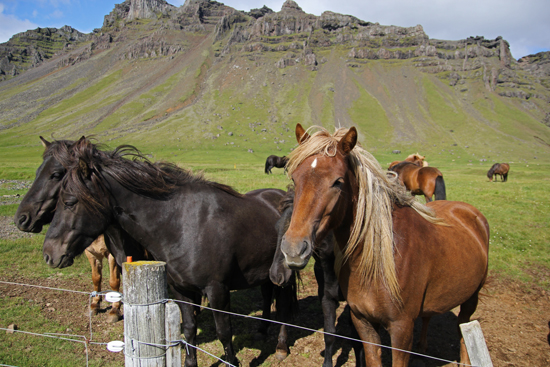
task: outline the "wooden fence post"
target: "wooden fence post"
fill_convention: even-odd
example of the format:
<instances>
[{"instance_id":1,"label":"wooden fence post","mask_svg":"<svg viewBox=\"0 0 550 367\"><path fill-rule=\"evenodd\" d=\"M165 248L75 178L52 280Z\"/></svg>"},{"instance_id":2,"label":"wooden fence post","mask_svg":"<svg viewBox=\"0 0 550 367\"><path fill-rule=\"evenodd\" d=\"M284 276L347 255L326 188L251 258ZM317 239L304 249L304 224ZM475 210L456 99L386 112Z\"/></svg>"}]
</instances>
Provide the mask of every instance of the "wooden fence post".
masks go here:
<instances>
[{"instance_id":1,"label":"wooden fence post","mask_svg":"<svg viewBox=\"0 0 550 367\"><path fill-rule=\"evenodd\" d=\"M167 288L165 263L157 261L140 261L123 263L124 324L125 367L166 367L165 309L165 304L167 297Z\"/></svg>"},{"instance_id":2,"label":"wooden fence post","mask_svg":"<svg viewBox=\"0 0 550 367\"><path fill-rule=\"evenodd\" d=\"M181 347L181 343L177 343L176 346L174 342L181 339L181 314L180 309L177 303L173 301L169 301L166 305L165 312L165 316L166 344L174 345L167 350L166 361L166 367L182 367Z\"/></svg>"},{"instance_id":3,"label":"wooden fence post","mask_svg":"<svg viewBox=\"0 0 550 367\"><path fill-rule=\"evenodd\" d=\"M470 360L470 365L481 367L493 367L489 352L479 322L475 320L471 322L460 324L460 327L462 334Z\"/></svg>"}]
</instances>

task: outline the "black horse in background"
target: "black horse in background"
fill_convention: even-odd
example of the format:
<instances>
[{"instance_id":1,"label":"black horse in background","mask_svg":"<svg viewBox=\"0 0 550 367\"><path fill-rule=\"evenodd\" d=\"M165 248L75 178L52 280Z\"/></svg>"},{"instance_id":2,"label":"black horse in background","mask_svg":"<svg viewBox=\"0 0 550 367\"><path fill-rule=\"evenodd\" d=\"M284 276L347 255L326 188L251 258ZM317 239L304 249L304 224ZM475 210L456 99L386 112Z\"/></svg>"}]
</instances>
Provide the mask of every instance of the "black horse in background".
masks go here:
<instances>
[{"instance_id":1,"label":"black horse in background","mask_svg":"<svg viewBox=\"0 0 550 367\"><path fill-rule=\"evenodd\" d=\"M487 176L492 183L494 177L496 183L496 174L500 175L501 179L501 182L506 182L510 167L509 164L505 163L495 163L489 170L487 173Z\"/></svg>"},{"instance_id":2,"label":"black horse in background","mask_svg":"<svg viewBox=\"0 0 550 367\"><path fill-rule=\"evenodd\" d=\"M271 295L275 294L278 313L282 321L289 322L296 299L295 287L277 288L269 281L269 271L276 247L275 225L280 216L277 206L285 191L272 189L256 190L243 195L224 185L212 182L169 163L150 163L135 147L123 146L111 152L102 152L87 139L83 138L71 145L69 154L54 155L55 160L65 171L61 178L55 212L44 243L43 252L45 261L51 266L61 268L73 265L73 260L100 234L110 230L117 236L127 236L147 250L154 259L166 262L168 284L177 299L191 303L181 304L183 332L188 343L196 345L197 315L202 295L206 295L212 308L230 310L230 290L261 286L264 299L263 317L269 316ZM214 312L217 335L223 345L227 362L238 365L232 342L230 315ZM277 348L277 358L282 359L288 354L286 327L281 327ZM188 348L185 366L197 366L196 348ZM124 253L123 242L115 240L109 246L113 253ZM265 330L269 324L266 320L261 326Z\"/></svg>"},{"instance_id":3,"label":"black horse in background","mask_svg":"<svg viewBox=\"0 0 550 367\"><path fill-rule=\"evenodd\" d=\"M324 320L324 332L332 334L336 334L336 311L339 306L339 302L345 300L341 292L337 277L334 270L335 258L334 250L335 240L331 232L316 249L313 255L315 260L314 271L318 286L318 295L322 308ZM284 259L284 255L280 248L281 241L290 224L293 210L294 193L293 189L289 189L286 195L281 201L280 207L281 217L276 224L276 228L278 236L277 244L277 248L270 271L270 277L272 282L280 286L285 286L290 281L294 282L294 272L283 265ZM324 334L325 348L323 367L333 367L332 358L334 352L336 337L328 334ZM352 346L355 352L356 358L356 366L365 366L364 351L361 342L352 342ZM351 331L351 337L358 340L359 337L350 319Z\"/></svg>"},{"instance_id":4,"label":"black horse in background","mask_svg":"<svg viewBox=\"0 0 550 367\"><path fill-rule=\"evenodd\" d=\"M279 157L275 155L271 155L266 159L265 168L265 173L268 174L272 174L271 169L274 167L279 168L283 168L285 167L287 162L288 162L288 158L286 156L280 157Z\"/></svg>"}]
</instances>

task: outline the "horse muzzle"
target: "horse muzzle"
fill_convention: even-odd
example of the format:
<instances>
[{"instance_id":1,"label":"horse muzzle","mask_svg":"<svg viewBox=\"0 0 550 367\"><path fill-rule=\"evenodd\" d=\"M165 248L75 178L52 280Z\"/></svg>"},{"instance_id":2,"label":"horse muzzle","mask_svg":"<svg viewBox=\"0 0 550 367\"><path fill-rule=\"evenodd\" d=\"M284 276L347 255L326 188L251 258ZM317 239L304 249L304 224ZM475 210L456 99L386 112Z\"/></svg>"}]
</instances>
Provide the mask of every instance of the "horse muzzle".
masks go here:
<instances>
[{"instance_id":1,"label":"horse muzzle","mask_svg":"<svg viewBox=\"0 0 550 367\"><path fill-rule=\"evenodd\" d=\"M14 221L18 229L25 232L40 233L43 227L43 223L41 221L33 220L30 213L22 213L17 215Z\"/></svg>"},{"instance_id":2,"label":"horse muzzle","mask_svg":"<svg viewBox=\"0 0 550 367\"><path fill-rule=\"evenodd\" d=\"M56 247L51 241L45 240L43 248L43 257L46 264L53 268L64 268L70 266L74 263L74 256L66 253L60 248Z\"/></svg>"},{"instance_id":3,"label":"horse muzzle","mask_svg":"<svg viewBox=\"0 0 550 367\"><path fill-rule=\"evenodd\" d=\"M284 256L284 263L289 269L294 270L300 270L304 268L307 264L313 252L312 241L310 240L304 239L297 241L288 241L285 236L282 240L281 246L281 250Z\"/></svg>"}]
</instances>

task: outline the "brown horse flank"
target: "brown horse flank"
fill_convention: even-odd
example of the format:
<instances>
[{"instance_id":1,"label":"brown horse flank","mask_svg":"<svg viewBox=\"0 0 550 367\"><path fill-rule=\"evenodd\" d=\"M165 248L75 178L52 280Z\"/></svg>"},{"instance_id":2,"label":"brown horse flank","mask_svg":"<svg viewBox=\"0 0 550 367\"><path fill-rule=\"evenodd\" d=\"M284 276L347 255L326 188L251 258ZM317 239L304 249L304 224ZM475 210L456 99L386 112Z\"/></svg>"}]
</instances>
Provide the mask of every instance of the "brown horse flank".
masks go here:
<instances>
[{"instance_id":1,"label":"brown horse flank","mask_svg":"<svg viewBox=\"0 0 550 367\"><path fill-rule=\"evenodd\" d=\"M410 162L405 161L397 164L390 168L390 171L396 172L398 174L400 182L410 191L412 195L424 195L427 203L428 202L432 201L432 198L435 194L435 200L446 200L446 191L442 173L436 167L422 167Z\"/></svg>"},{"instance_id":2,"label":"brown horse flank","mask_svg":"<svg viewBox=\"0 0 550 367\"><path fill-rule=\"evenodd\" d=\"M357 132L355 128L339 129L332 135L323 129L310 136L298 123L296 135L300 145L291 153L287 171L295 185L295 199L291 223L280 244L288 267L301 270L306 265L316 245L332 230L337 242L335 249L339 258L337 274L342 291L350 307L354 324L364 344L366 366L382 366L379 327L387 328L391 338L393 366L407 367L412 346L414 319L422 316L425 326L433 315L445 313L459 305L458 324L468 322L477 307L479 292L486 280L488 267L489 226L484 216L474 207L463 202L437 201L424 205L416 201L397 180L396 176L383 170L374 157L357 145ZM469 358L462 339L460 357L462 363L469 363Z\"/></svg>"},{"instance_id":3,"label":"brown horse flank","mask_svg":"<svg viewBox=\"0 0 550 367\"><path fill-rule=\"evenodd\" d=\"M490 169L487 173L487 176L492 183L494 177L496 183L496 174L500 175L501 179L501 182L506 182L507 180L508 173L510 168L509 164L505 163L495 163Z\"/></svg>"}]
</instances>

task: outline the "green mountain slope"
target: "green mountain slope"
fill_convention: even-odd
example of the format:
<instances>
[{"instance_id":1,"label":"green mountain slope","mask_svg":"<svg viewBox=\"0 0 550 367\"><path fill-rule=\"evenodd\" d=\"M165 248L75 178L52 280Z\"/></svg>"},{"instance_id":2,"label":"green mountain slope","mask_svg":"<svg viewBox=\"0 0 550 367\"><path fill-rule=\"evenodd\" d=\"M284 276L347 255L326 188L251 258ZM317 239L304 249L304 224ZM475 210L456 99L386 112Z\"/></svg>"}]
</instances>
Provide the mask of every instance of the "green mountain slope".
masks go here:
<instances>
[{"instance_id":1,"label":"green mountain slope","mask_svg":"<svg viewBox=\"0 0 550 367\"><path fill-rule=\"evenodd\" d=\"M389 153L395 149L410 153L418 151L437 159L446 157L465 164L487 160L548 162L550 149L549 107L550 97L550 78L545 53L518 61L512 59L505 39L486 40L481 37L452 41L430 40L420 26L405 28L368 22L349 16L326 12L319 17L304 13L294 1L287 1L279 13L263 8L244 13L214 1L189 0L181 7L175 8L160 0L149 0L151 12L139 18L129 12L132 0L126 0L106 16L104 26L52 55L44 62L0 83L0 154L13 156L16 151L40 152L38 136L75 139L83 135L93 135L110 146L133 144L157 157L178 160L190 159L210 150L216 156L231 155L232 160L262 161L269 154L285 155L295 145L294 124L333 126L358 126L362 143L375 154L391 159Z\"/></svg>"}]
</instances>

